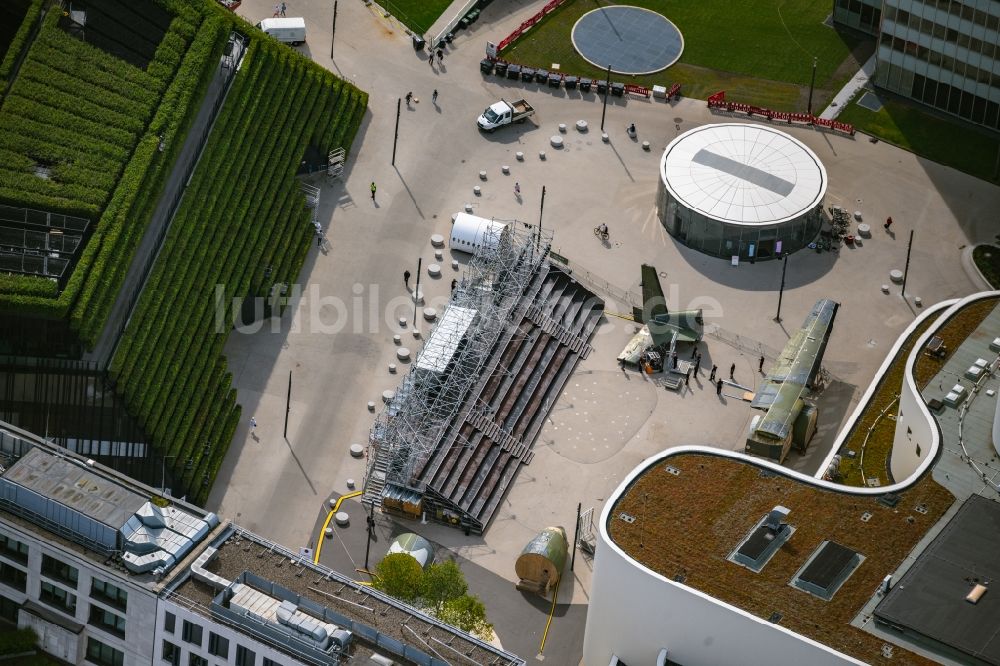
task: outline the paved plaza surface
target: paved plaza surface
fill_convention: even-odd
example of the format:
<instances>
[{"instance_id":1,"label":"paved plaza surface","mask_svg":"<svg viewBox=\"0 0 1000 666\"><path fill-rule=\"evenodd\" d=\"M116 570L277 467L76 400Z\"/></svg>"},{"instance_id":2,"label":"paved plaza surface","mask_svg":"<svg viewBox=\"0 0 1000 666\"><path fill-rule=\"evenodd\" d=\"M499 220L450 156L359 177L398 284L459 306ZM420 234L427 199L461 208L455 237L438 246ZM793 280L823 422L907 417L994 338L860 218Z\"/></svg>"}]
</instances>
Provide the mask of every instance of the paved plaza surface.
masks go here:
<instances>
[{"instance_id":1,"label":"paved plaza surface","mask_svg":"<svg viewBox=\"0 0 1000 666\"><path fill-rule=\"evenodd\" d=\"M315 543L327 500L348 493L347 479L363 482L364 461L349 457L349 444L365 442L375 415L366 406L401 379L386 369L395 359L394 333L416 352L429 327L420 319L421 340L399 327L399 316L413 316L402 273L434 260L430 234L448 234L451 215L470 202L478 215L538 222L544 185L543 226L554 231L554 248L584 281L610 284L608 311L628 313L621 292L638 293L640 263L656 265L670 307L703 307L708 325L718 332L703 343L702 373L685 392L671 393L641 374L620 371L614 358L633 333L634 324L610 314L591 340L595 350L569 380L535 446L536 456L520 472L484 538L437 525L405 524L469 562L470 591L483 597L502 643L530 659L537 653L550 608L514 590L514 559L530 538L547 525L563 525L571 533L578 503L599 515L604 499L641 460L670 446L697 443L740 451L751 412L744 401L717 397L706 376L714 362L724 374L735 361L737 381L753 388L759 379L756 348L779 351L819 297L842 302L825 359L833 380L820 400L820 441L828 445L899 333L919 312L912 295L927 304L980 290L960 261L963 247L991 239L997 230L1000 189L879 142L791 127L786 129L823 159L830 181L826 203L860 212L873 228L872 238L837 253L803 251L790 256L780 324L774 320L782 265L773 261L737 267L678 245L659 224L654 207L659 161L665 145L681 132L709 122L734 122L731 116L712 114L700 100L609 99L606 122L610 143L600 141L601 98L481 76L478 67L487 40L497 42L545 3L494 1L469 31L461 31L440 65L415 52L402 28L359 1L339 2L334 60L330 60L331 1L297 0L288 4L288 15L306 17L309 42L299 50L370 93L369 109L340 180L322 184L320 216L329 243L313 250L300 276L304 297L261 331L231 334L226 350L244 417L209 501L209 508L291 548ZM578 557L574 574L567 573L544 653L547 662L578 664L590 570L588 559ZM498 98L525 97L538 111L528 123L483 136L474 125L478 113ZM323 562L341 568L363 554L364 522L357 504L352 505L351 548L340 534L324 543ZM454 276L447 248L438 280L422 275L421 287L430 306L444 303ZM915 233L906 302L897 284L883 295L891 269L903 269L910 229ZM788 465L812 473L825 453L818 445L804 455L791 454ZM238 12L253 22L271 15L272 2L246 0ZM402 108L395 168L391 164L397 101L410 90L416 99ZM560 123L569 126L560 151L548 146ZM604 245L591 231L601 221L610 227L610 243ZM289 373L292 379L286 440L283 434ZM400 528L381 516L378 528L387 534ZM634 121L639 140L629 140L623 128ZM584 135L573 128L581 118L592 128ZM889 234L880 224L890 214L895 222ZM385 540L373 552L373 562L385 553ZM250 416L260 425L249 433ZM374 203L368 187L378 184Z\"/></svg>"}]
</instances>

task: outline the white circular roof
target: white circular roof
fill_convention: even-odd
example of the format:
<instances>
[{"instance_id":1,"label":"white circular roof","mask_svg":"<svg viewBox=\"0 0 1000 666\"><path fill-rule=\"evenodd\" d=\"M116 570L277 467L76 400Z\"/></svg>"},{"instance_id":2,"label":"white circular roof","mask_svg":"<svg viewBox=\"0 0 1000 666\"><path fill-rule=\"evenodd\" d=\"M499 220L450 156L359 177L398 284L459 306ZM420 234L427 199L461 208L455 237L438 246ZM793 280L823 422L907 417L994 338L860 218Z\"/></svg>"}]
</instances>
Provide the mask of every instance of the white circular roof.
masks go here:
<instances>
[{"instance_id":1,"label":"white circular roof","mask_svg":"<svg viewBox=\"0 0 1000 666\"><path fill-rule=\"evenodd\" d=\"M661 160L661 176L670 193L682 204L709 217L731 223L749 225L775 224L796 217L820 204L826 191L827 181L825 169L816 154L798 140L771 127L753 124L729 123L702 126L685 132L668 145Z\"/></svg>"}]
</instances>

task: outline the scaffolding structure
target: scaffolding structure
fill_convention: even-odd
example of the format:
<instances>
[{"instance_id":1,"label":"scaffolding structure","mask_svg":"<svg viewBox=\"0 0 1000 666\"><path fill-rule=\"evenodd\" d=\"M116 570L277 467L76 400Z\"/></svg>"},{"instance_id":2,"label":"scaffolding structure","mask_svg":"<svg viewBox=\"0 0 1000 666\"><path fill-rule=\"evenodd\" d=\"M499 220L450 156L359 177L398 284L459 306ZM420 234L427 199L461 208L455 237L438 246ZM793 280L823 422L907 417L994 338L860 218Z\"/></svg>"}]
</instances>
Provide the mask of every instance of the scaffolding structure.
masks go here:
<instances>
[{"instance_id":1,"label":"scaffolding structure","mask_svg":"<svg viewBox=\"0 0 1000 666\"><path fill-rule=\"evenodd\" d=\"M363 501L380 507L384 495L417 505L427 488L415 472L418 464L427 460L440 445L467 446L460 434L456 439L447 435L471 407L468 403L473 388L483 379L489 361L500 341L513 334L514 329L532 303L530 287L548 266L547 257L552 241L551 232L541 231L533 225L513 221L489 231L468 265L442 316L442 322L449 319L448 309L461 308L462 325L450 326L439 324L431 333L425 346L402 381L394 397L378 416L370 432ZM435 357L424 362L424 353ZM442 349L451 357L441 359ZM470 311L475 313L466 327Z\"/></svg>"}]
</instances>

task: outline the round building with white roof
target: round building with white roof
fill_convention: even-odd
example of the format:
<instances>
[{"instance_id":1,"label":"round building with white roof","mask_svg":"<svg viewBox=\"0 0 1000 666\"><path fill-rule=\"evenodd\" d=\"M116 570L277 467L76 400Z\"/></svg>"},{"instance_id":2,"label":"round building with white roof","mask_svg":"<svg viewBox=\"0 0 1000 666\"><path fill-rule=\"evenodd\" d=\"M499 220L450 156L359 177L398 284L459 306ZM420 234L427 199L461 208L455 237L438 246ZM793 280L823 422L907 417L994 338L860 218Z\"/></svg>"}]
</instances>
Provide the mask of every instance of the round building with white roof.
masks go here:
<instances>
[{"instance_id":1,"label":"round building with white roof","mask_svg":"<svg viewBox=\"0 0 1000 666\"><path fill-rule=\"evenodd\" d=\"M668 145L661 158L657 200L658 217L666 230L679 241L706 254L728 258L739 256L742 260L770 259L798 250L817 239L823 220L823 201L827 186L826 170L816 154L800 141L771 127L752 124L728 123L702 126L685 132Z\"/></svg>"}]
</instances>

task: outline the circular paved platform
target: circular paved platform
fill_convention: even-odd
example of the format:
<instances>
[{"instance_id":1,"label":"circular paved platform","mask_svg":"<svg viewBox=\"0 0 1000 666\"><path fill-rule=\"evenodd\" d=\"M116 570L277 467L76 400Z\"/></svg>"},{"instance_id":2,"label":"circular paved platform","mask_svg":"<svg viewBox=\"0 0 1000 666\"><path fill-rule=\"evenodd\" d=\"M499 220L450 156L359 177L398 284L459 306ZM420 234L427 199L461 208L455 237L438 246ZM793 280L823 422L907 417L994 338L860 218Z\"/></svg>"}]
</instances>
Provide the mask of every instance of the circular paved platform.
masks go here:
<instances>
[{"instance_id":1,"label":"circular paved platform","mask_svg":"<svg viewBox=\"0 0 1000 666\"><path fill-rule=\"evenodd\" d=\"M572 31L573 46L582 57L595 66L604 69L610 64L613 72L624 74L650 74L663 70L676 62L682 53L684 45L683 36L675 25L662 15L647 9L625 5L600 8L587 13L578 20Z\"/></svg>"}]
</instances>

